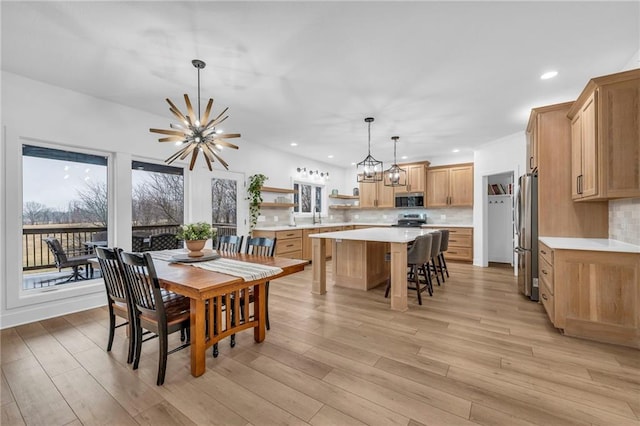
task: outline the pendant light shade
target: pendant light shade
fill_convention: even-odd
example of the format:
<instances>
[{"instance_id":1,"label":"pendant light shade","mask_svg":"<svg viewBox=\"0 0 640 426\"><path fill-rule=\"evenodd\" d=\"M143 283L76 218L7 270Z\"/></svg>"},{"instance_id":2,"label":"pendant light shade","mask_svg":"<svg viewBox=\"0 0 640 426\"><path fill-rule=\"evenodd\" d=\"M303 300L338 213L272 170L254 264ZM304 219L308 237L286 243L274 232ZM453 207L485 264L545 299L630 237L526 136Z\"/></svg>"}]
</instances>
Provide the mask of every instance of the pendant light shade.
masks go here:
<instances>
[{"instance_id":1,"label":"pendant light shade","mask_svg":"<svg viewBox=\"0 0 640 426\"><path fill-rule=\"evenodd\" d=\"M151 128L150 132L161 134L166 137L159 138L159 142L173 142L181 148L164 162L170 164L178 159L183 160L191 155L189 170L193 170L198 154L202 152L209 170L212 171L212 164L217 160L228 170L228 165L221 157L221 150L225 147L238 150L237 146L225 140L240 137L240 133L223 133L219 130L215 130L217 126L229 117L224 115L228 108L224 109L217 117L209 120L213 105L213 98L209 99L203 116L200 115L200 70L207 66L202 60L194 59L191 64L198 70L198 92L197 115L194 110L188 95L184 94L185 103L187 108L187 114L183 114L171 100L167 99L171 112L178 120L179 124L171 123L169 130Z\"/></svg>"},{"instance_id":2,"label":"pendant light shade","mask_svg":"<svg viewBox=\"0 0 640 426\"><path fill-rule=\"evenodd\" d=\"M374 183L382 180L383 176L382 172L383 168L383 163L372 157L370 150L370 146L371 132L370 134L371 123L375 118L369 117L364 120L368 125L368 154L365 159L357 164L357 181L365 183Z\"/></svg>"},{"instance_id":3,"label":"pendant light shade","mask_svg":"<svg viewBox=\"0 0 640 426\"><path fill-rule=\"evenodd\" d=\"M397 165L396 156L396 147L399 136L393 136L392 138L394 145L394 162L392 166L388 169L384 171L384 185L392 187L407 186L407 171L401 168Z\"/></svg>"}]
</instances>

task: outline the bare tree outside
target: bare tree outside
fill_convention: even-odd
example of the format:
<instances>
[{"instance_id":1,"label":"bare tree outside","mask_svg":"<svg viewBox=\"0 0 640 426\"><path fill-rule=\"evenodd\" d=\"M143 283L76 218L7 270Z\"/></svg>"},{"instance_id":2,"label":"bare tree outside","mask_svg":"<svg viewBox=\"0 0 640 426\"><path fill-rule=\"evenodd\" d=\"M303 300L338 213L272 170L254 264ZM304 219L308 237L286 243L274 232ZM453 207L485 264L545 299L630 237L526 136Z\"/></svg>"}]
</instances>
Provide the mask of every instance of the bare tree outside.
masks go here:
<instances>
[{"instance_id":1,"label":"bare tree outside","mask_svg":"<svg viewBox=\"0 0 640 426\"><path fill-rule=\"evenodd\" d=\"M96 182L88 181L84 189L78 191L80 214L84 216L82 222L91 223L98 227L107 227L108 215L108 209L107 186L106 182Z\"/></svg>"},{"instance_id":2,"label":"bare tree outside","mask_svg":"<svg viewBox=\"0 0 640 426\"><path fill-rule=\"evenodd\" d=\"M211 186L212 196L212 224L236 224L237 219L237 184L236 180L213 178Z\"/></svg>"},{"instance_id":3,"label":"bare tree outside","mask_svg":"<svg viewBox=\"0 0 640 426\"><path fill-rule=\"evenodd\" d=\"M184 214L184 179L182 175L171 174L158 172L137 172L144 173L145 178L140 182L134 185L132 197L133 211L133 221L135 225L180 224L183 222Z\"/></svg>"}]
</instances>

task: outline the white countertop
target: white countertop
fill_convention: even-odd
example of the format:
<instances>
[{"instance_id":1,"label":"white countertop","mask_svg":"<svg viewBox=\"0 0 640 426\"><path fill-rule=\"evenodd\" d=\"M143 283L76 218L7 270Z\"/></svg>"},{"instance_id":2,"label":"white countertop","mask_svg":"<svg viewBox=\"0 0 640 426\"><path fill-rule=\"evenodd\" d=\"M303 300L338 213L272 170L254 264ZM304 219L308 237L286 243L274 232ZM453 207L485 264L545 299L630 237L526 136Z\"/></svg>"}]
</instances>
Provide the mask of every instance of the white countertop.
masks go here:
<instances>
[{"instance_id":1,"label":"white countertop","mask_svg":"<svg viewBox=\"0 0 640 426\"><path fill-rule=\"evenodd\" d=\"M371 241L379 242L400 243L407 243L415 240L417 236L424 235L431 231L427 229L417 228L383 227L369 228L354 230L331 232L314 234L308 235L312 238L320 238L342 240Z\"/></svg>"},{"instance_id":2,"label":"white countertop","mask_svg":"<svg viewBox=\"0 0 640 426\"><path fill-rule=\"evenodd\" d=\"M379 223L357 222L339 222L335 223L307 224L302 224L294 226L283 225L265 226L258 226L254 228L254 230L261 231L277 231L301 229L305 229L322 228L340 226L351 226L349 225L362 226L391 227L395 223ZM440 228L438 227L447 228L466 227L473 228L472 224L465 225L457 224L427 224L422 226L425 228Z\"/></svg>"},{"instance_id":3,"label":"white countertop","mask_svg":"<svg viewBox=\"0 0 640 426\"><path fill-rule=\"evenodd\" d=\"M616 240L600 238L579 238L557 237L539 237L539 241L540 241L552 249L582 250L593 251L621 252L628 253L640 253L640 246L635 245L622 242Z\"/></svg>"}]
</instances>

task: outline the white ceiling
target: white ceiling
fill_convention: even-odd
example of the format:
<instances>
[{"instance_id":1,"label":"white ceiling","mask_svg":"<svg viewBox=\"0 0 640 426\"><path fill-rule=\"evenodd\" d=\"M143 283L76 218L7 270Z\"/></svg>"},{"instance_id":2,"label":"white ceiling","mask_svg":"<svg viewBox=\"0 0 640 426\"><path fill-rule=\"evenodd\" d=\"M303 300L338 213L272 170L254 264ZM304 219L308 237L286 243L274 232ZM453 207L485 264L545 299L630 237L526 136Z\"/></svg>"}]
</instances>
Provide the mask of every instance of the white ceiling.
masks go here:
<instances>
[{"instance_id":1,"label":"white ceiling","mask_svg":"<svg viewBox=\"0 0 640 426\"><path fill-rule=\"evenodd\" d=\"M343 167L364 159L368 134L363 119L373 115L371 154L385 163L393 158L392 135L399 135L398 156L407 155L409 161L449 155L454 147L467 154L476 146L525 129L530 107L576 99L589 78L622 70L640 49L640 2L334 2L2 2L2 70L161 115L165 120L143 126L167 128L171 118L166 101L167 96L184 111L183 92L197 99L197 72L190 61L197 57L208 64L201 73L202 103L214 96L218 112L228 105L230 116L223 130L243 133L237 144L249 141ZM555 79L543 81L538 77L550 68L560 71ZM157 140L157 135L149 133L149 144Z\"/></svg>"}]
</instances>

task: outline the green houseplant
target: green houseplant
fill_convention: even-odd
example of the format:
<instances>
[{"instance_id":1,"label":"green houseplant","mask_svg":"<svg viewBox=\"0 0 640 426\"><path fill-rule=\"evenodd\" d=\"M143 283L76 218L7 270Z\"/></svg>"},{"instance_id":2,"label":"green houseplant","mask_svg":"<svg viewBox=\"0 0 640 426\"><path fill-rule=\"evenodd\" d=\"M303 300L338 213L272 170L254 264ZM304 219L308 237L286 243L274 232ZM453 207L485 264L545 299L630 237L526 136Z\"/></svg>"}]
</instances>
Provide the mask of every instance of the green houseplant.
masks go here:
<instances>
[{"instance_id":1,"label":"green houseplant","mask_svg":"<svg viewBox=\"0 0 640 426\"><path fill-rule=\"evenodd\" d=\"M204 255L202 251L208 239L216 236L217 232L209 223L203 222L196 223L182 225L179 229L175 237L180 240L184 240L188 250L189 250L188 257L200 257Z\"/></svg>"},{"instance_id":2,"label":"green houseplant","mask_svg":"<svg viewBox=\"0 0 640 426\"><path fill-rule=\"evenodd\" d=\"M256 225L260 210L260 205L263 200L261 196L261 189L265 181L269 178L263 174L257 174L249 176L249 183L247 191L248 192L247 199L249 200L250 218L250 230L252 230Z\"/></svg>"}]
</instances>

